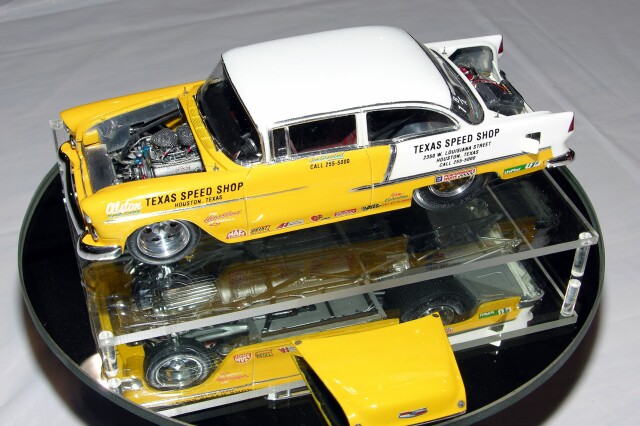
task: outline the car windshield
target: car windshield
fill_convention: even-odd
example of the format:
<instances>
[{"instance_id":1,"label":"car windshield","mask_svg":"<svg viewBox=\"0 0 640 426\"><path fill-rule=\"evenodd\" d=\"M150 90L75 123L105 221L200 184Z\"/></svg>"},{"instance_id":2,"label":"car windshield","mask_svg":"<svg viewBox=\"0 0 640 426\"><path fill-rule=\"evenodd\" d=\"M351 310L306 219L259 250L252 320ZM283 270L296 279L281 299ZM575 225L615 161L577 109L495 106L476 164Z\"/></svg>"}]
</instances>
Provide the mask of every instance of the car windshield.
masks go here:
<instances>
[{"instance_id":1,"label":"car windshield","mask_svg":"<svg viewBox=\"0 0 640 426\"><path fill-rule=\"evenodd\" d=\"M451 110L466 121L472 124L478 124L483 121L484 115L481 105L465 83L463 79L442 56L423 45L419 43L422 48L435 65L443 77L451 93L452 101Z\"/></svg>"},{"instance_id":2,"label":"car windshield","mask_svg":"<svg viewBox=\"0 0 640 426\"><path fill-rule=\"evenodd\" d=\"M218 148L235 161L244 162L258 161L262 156L258 133L251 119L245 109L228 77L224 65L221 61L200 89L198 96L198 101L201 112Z\"/></svg>"}]
</instances>

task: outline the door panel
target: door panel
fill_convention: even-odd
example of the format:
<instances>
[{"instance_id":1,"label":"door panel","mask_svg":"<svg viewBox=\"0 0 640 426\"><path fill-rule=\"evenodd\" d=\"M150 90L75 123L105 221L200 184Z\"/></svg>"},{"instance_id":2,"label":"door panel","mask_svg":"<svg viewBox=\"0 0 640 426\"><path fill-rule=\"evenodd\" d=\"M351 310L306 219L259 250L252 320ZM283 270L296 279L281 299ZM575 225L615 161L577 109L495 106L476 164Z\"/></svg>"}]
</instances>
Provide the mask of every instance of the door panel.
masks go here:
<instances>
[{"instance_id":1,"label":"door panel","mask_svg":"<svg viewBox=\"0 0 640 426\"><path fill-rule=\"evenodd\" d=\"M365 149L338 150L300 157L295 155L290 159L275 163L255 165L249 173L246 188L246 200L249 232L270 232L282 228L289 228L323 220L328 220L341 217L342 212L356 210L370 203L371 195L371 168L368 156ZM352 191L358 187L367 189Z\"/></svg>"}]
</instances>

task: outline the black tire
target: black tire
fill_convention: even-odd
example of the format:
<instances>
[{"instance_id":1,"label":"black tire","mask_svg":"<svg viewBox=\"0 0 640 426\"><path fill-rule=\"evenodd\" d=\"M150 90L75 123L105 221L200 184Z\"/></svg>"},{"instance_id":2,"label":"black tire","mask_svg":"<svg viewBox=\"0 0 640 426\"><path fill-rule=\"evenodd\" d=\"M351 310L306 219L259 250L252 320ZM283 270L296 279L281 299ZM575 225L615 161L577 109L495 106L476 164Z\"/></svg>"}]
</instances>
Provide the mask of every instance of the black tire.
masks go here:
<instances>
[{"instance_id":1,"label":"black tire","mask_svg":"<svg viewBox=\"0 0 640 426\"><path fill-rule=\"evenodd\" d=\"M413 192L413 199L417 205L428 210L442 210L462 205L476 197L486 186L488 179L488 175L481 174L437 184L417 189Z\"/></svg>"},{"instance_id":2,"label":"black tire","mask_svg":"<svg viewBox=\"0 0 640 426\"><path fill-rule=\"evenodd\" d=\"M148 385L155 389L164 391L190 388L204 382L211 374L214 369L212 357L201 343L193 339L181 338L176 340L171 339L154 346L150 346L146 350L144 365L145 378Z\"/></svg>"},{"instance_id":3,"label":"black tire","mask_svg":"<svg viewBox=\"0 0 640 426\"><path fill-rule=\"evenodd\" d=\"M478 303L475 299L455 278L447 277L395 288L387 292L387 296L390 307L399 309L401 322L411 321L431 314L438 313L444 325L460 322L468 318Z\"/></svg>"},{"instance_id":4,"label":"black tire","mask_svg":"<svg viewBox=\"0 0 640 426\"><path fill-rule=\"evenodd\" d=\"M162 265L179 261L193 251L199 240L201 233L200 228L191 223L186 221L168 220L147 225L137 230L128 237L126 246L130 254L142 263L153 265Z\"/></svg>"}]
</instances>

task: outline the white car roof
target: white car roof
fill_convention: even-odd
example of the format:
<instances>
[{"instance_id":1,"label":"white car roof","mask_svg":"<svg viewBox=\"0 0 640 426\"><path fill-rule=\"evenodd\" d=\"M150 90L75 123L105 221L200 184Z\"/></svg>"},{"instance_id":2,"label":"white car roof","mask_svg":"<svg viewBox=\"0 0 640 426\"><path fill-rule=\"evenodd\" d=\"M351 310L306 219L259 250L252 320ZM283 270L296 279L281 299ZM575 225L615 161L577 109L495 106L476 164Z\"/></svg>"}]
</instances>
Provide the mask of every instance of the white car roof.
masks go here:
<instances>
[{"instance_id":1,"label":"white car roof","mask_svg":"<svg viewBox=\"0 0 640 426\"><path fill-rule=\"evenodd\" d=\"M282 121L319 114L372 105L400 102L426 102L438 104L448 109L451 105L451 95L439 71L414 39L403 30L389 27L362 27L318 33L266 42L230 50L222 56L230 78L256 125L263 131Z\"/></svg>"}]
</instances>

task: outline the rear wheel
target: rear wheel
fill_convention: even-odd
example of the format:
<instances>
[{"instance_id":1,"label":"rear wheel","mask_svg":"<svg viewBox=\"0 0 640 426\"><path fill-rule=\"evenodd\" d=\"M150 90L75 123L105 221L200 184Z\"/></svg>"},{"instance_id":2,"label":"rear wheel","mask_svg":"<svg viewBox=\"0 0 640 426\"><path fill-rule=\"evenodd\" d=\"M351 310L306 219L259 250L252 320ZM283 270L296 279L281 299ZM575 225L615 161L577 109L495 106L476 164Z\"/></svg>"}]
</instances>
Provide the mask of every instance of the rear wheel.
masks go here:
<instances>
[{"instance_id":1,"label":"rear wheel","mask_svg":"<svg viewBox=\"0 0 640 426\"><path fill-rule=\"evenodd\" d=\"M433 185L421 188L415 190L413 196L414 201L421 207L428 210L441 210L461 205L476 197L486 186L489 177L485 174L473 175L449 181L436 183Z\"/></svg>"},{"instance_id":2,"label":"rear wheel","mask_svg":"<svg viewBox=\"0 0 640 426\"><path fill-rule=\"evenodd\" d=\"M182 338L169 340L149 348L145 357L144 368L146 381L152 388L160 390L173 390L189 388L198 385L208 378L213 369L213 362L205 347L201 343L193 339Z\"/></svg>"},{"instance_id":3,"label":"rear wheel","mask_svg":"<svg viewBox=\"0 0 640 426\"><path fill-rule=\"evenodd\" d=\"M465 306L464 302L459 295L443 295L422 300L418 303L407 310L401 316L401 322L409 321L438 313L444 325L448 325L461 321L465 313Z\"/></svg>"},{"instance_id":4,"label":"rear wheel","mask_svg":"<svg viewBox=\"0 0 640 426\"><path fill-rule=\"evenodd\" d=\"M132 256L144 263L160 265L175 262L181 259L191 252L199 240L200 234L200 229L191 223L186 221L168 220L147 225L135 231L127 240L127 246Z\"/></svg>"},{"instance_id":5,"label":"rear wheel","mask_svg":"<svg viewBox=\"0 0 640 426\"><path fill-rule=\"evenodd\" d=\"M440 278L393 289L387 292L388 301L391 307L399 309L401 322L409 321L438 313L444 325L460 322L468 318L477 303L474 298L455 278Z\"/></svg>"}]
</instances>

